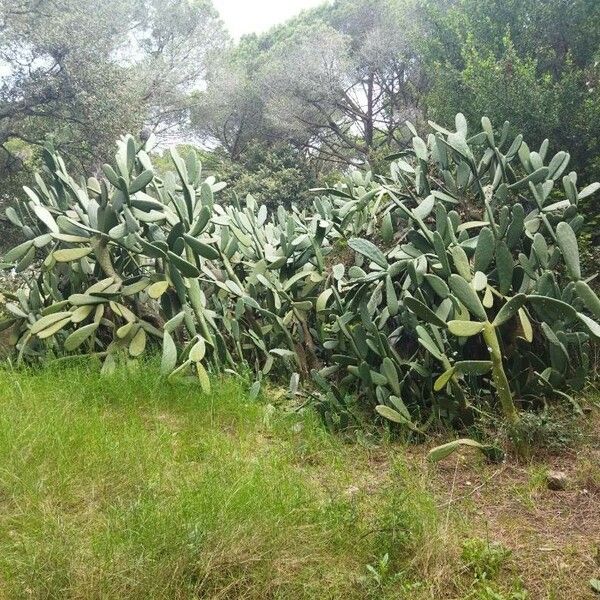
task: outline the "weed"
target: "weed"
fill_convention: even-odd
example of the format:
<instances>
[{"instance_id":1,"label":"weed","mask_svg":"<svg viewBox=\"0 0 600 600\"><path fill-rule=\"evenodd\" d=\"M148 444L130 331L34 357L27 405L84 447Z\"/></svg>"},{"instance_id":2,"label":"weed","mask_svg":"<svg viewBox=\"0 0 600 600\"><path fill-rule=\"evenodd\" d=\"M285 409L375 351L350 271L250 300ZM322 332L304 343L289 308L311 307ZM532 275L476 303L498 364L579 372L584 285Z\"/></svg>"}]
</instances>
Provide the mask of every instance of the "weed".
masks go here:
<instances>
[{"instance_id":1,"label":"weed","mask_svg":"<svg viewBox=\"0 0 600 600\"><path fill-rule=\"evenodd\" d=\"M462 551L462 559L473 578L470 591L464 600L525 600L529 597L527 591L523 589L520 581L514 582L506 589L495 581L511 555L511 551L498 543L478 538L472 538L463 542Z\"/></svg>"},{"instance_id":2,"label":"weed","mask_svg":"<svg viewBox=\"0 0 600 600\"><path fill-rule=\"evenodd\" d=\"M369 578L376 584L376 587L381 588L389 581L401 576L397 573L393 573L390 567L389 554L387 553L374 565L368 564L366 568L369 574Z\"/></svg>"},{"instance_id":3,"label":"weed","mask_svg":"<svg viewBox=\"0 0 600 600\"><path fill-rule=\"evenodd\" d=\"M390 553L393 565L395 561L401 561L414 554L421 547L435 543L435 537L440 529L440 519L433 496L418 475L403 462L399 460L393 466L392 478L393 482L386 491L387 504L380 508L377 524L377 547L381 548Z\"/></svg>"},{"instance_id":4,"label":"weed","mask_svg":"<svg viewBox=\"0 0 600 600\"><path fill-rule=\"evenodd\" d=\"M520 586L517 584L515 589L506 592L497 590L493 586L486 584L478 586L465 600L529 600L529 594L524 590L520 589Z\"/></svg>"},{"instance_id":5,"label":"weed","mask_svg":"<svg viewBox=\"0 0 600 600\"><path fill-rule=\"evenodd\" d=\"M511 551L499 544L478 538L473 538L463 542L462 553L462 558L469 570L473 572L474 576L478 579L490 579L496 576L499 571L510 555Z\"/></svg>"},{"instance_id":6,"label":"weed","mask_svg":"<svg viewBox=\"0 0 600 600\"><path fill-rule=\"evenodd\" d=\"M559 454L579 446L583 440L583 434L581 426L577 419L574 419L572 414L566 414L562 411L556 410L547 410L541 413L531 412L523 412L519 422L506 427L506 436L515 446L528 448L532 450L544 450L553 454Z\"/></svg>"}]
</instances>

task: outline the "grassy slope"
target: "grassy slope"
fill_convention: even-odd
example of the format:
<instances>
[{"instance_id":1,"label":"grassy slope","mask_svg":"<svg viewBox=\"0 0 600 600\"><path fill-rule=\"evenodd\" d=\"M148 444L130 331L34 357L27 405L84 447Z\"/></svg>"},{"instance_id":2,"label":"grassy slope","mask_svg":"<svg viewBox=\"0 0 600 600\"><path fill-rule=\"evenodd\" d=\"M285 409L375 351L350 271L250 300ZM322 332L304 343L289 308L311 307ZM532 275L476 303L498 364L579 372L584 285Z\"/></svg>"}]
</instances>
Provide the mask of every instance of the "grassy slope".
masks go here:
<instances>
[{"instance_id":1,"label":"grassy slope","mask_svg":"<svg viewBox=\"0 0 600 600\"><path fill-rule=\"evenodd\" d=\"M438 509L439 502L427 490L428 475L421 458L408 460L401 449L388 444L375 449L347 444L325 432L312 415L289 415L262 402L249 402L243 389L231 379L214 382L214 394L204 397L195 386L164 384L147 369L103 378L84 370L69 369L27 374L0 371L0 598L162 599L193 598L336 598L465 598L486 600L521 599L510 564L489 586L486 581L504 557L488 545L469 547L470 568L459 554L462 542L473 535L470 522L460 520L461 506Z\"/></svg>"},{"instance_id":2,"label":"grassy slope","mask_svg":"<svg viewBox=\"0 0 600 600\"><path fill-rule=\"evenodd\" d=\"M6 598L34 597L73 598L321 598L364 597L365 590L355 579L372 560L378 536L369 532L401 490L383 489L375 495L376 513L358 514L358 504L344 492L354 483L356 461L368 459L368 453L356 447L345 447L324 432L310 417L286 417L247 401L243 390L230 379L215 383L212 397L201 396L196 387L164 385L147 372L123 373L104 380L83 371L70 370L28 375L2 374L0 417L0 585ZM428 504L415 503L415 541L432 519Z\"/></svg>"}]
</instances>

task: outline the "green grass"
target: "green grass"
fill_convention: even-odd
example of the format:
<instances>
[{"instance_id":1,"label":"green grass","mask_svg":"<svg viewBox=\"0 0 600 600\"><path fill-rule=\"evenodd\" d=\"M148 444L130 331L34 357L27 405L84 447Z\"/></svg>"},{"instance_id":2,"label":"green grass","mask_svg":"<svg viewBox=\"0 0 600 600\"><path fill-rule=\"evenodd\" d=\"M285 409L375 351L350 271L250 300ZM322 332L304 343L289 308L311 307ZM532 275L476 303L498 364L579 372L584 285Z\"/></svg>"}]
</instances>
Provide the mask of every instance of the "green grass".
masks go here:
<instances>
[{"instance_id":1,"label":"green grass","mask_svg":"<svg viewBox=\"0 0 600 600\"><path fill-rule=\"evenodd\" d=\"M93 363L86 367L48 368L33 371L0 369L0 599L249 599L299 599L522 600L529 597L515 581L514 558L488 540L486 531L476 532L463 506L449 506L433 495L436 469L425 462L426 448L414 450L386 440L376 445L348 441L327 432L313 412L290 412L274 392L252 401L243 383L233 378L212 379L213 393L205 396L196 384L169 383L156 375L156 365L150 364L102 378Z\"/></svg>"},{"instance_id":2,"label":"green grass","mask_svg":"<svg viewBox=\"0 0 600 600\"><path fill-rule=\"evenodd\" d=\"M166 384L147 367L101 379L93 370L71 368L24 372L0 371L0 598L157 599L226 598L436 598L450 561L446 515L440 515L419 474L394 455L394 448L373 450L330 436L311 413L290 414L263 401L250 401L242 386L233 379L214 380L212 396L203 395L196 386Z\"/></svg>"}]
</instances>

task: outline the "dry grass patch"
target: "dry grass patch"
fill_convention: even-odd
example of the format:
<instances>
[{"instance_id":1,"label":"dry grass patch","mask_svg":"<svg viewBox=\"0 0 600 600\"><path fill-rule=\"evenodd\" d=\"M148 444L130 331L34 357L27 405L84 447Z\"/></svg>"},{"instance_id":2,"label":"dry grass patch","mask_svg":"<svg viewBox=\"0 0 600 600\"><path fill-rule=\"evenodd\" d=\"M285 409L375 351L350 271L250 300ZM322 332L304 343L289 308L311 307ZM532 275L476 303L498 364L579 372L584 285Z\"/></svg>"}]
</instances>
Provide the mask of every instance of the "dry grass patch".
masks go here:
<instances>
[{"instance_id":1,"label":"dry grass patch","mask_svg":"<svg viewBox=\"0 0 600 600\"><path fill-rule=\"evenodd\" d=\"M463 516L465 531L491 541L500 543L512 552L507 564L506 576L519 576L532 598L542 600L576 599L580 600L596 598L589 585L589 580L600 575L599 549L600 543L600 469L598 448L600 443L600 416L597 412L580 425L585 429L584 442L577 448L558 455L543 454L527 464L520 464L512 459L502 465L487 465L474 455L453 457L432 470L432 488L438 490L438 507L451 505L454 511ZM550 470L559 470L567 474L569 482L567 489L562 491L550 491L546 485L546 473Z\"/></svg>"}]
</instances>

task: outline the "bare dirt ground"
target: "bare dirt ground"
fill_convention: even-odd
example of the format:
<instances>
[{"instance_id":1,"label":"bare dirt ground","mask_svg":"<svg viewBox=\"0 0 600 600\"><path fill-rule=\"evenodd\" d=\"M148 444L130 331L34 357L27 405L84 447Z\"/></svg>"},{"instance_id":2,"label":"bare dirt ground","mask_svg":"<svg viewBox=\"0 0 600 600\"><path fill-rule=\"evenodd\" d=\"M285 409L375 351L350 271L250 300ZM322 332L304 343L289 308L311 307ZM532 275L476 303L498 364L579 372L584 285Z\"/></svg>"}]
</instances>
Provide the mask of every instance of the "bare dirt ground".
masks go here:
<instances>
[{"instance_id":1,"label":"bare dirt ground","mask_svg":"<svg viewBox=\"0 0 600 600\"><path fill-rule=\"evenodd\" d=\"M590 578L600 578L600 414L592 417L590 431L583 445L575 451L559 456L542 456L524 465L510 458L501 465L484 464L471 455L453 456L430 470L431 484L438 498L440 507L450 509L461 518L474 537L479 537L503 544L512 551L510 566L515 575L521 578L532 599L538 600L578 599L592 599L600 597L592 591L589 584ZM548 490L546 476L547 470L559 470L566 474L568 481L566 489L559 491Z\"/></svg>"}]
</instances>

